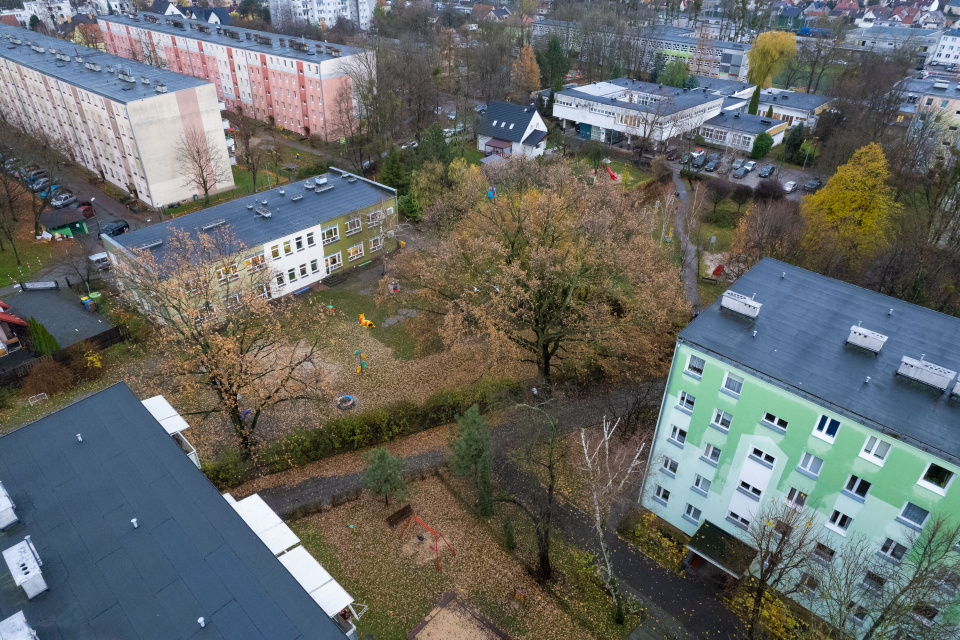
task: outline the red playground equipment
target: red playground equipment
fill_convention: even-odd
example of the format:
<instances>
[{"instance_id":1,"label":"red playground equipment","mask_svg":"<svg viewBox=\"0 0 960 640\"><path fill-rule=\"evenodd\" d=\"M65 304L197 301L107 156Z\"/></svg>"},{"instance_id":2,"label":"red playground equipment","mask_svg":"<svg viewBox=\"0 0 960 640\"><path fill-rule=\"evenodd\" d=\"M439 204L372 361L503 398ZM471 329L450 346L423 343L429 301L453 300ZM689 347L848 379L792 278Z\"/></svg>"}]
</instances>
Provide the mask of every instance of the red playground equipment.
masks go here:
<instances>
[{"instance_id":1,"label":"red playground equipment","mask_svg":"<svg viewBox=\"0 0 960 640\"><path fill-rule=\"evenodd\" d=\"M612 171L609 165L604 165L605 168L613 181L618 179Z\"/></svg>"},{"instance_id":2,"label":"red playground equipment","mask_svg":"<svg viewBox=\"0 0 960 640\"><path fill-rule=\"evenodd\" d=\"M434 547L436 551L436 563L438 573L439 571L439 551L438 538L442 538L453 555L456 556L455 552L446 540L443 534L434 530L419 518L417 514L415 513L409 517L403 529L398 537L398 541L400 539L412 520L414 520L423 526L429 532L434 535L435 542Z\"/></svg>"}]
</instances>

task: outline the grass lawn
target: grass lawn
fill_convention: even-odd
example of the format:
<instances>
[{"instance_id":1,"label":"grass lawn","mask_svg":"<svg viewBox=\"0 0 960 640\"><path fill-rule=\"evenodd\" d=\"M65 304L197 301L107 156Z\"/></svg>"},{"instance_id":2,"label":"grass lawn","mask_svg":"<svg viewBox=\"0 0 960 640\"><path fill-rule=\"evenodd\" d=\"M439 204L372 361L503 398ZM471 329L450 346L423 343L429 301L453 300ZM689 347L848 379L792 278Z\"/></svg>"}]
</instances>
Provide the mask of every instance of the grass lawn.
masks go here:
<instances>
[{"instance_id":1,"label":"grass lawn","mask_svg":"<svg viewBox=\"0 0 960 640\"><path fill-rule=\"evenodd\" d=\"M729 250L735 230L732 228L719 226L705 221L702 226L702 237L701 248L707 251L716 252L725 252ZM716 243L711 243L712 237L716 237Z\"/></svg>"},{"instance_id":2,"label":"grass lawn","mask_svg":"<svg viewBox=\"0 0 960 640\"><path fill-rule=\"evenodd\" d=\"M237 164L231 167L236 187L231 190L211 195L209 204L205 205L202 196L196 202L188 202L175 208L164 209L163 214L168 217L176 217L254 193L252 176L247 170L240 168ZM290 182L290 177L281 175L279 183L276 174L271 171L269 179L269 187L273 187ZM260 171L257 175L258 192L268 188L268 177L266 172Z\"/></svg>"},{"instance_id":3,"label":"grass lawn","mask_svg":"<svg viewBox=\"0 0 960 640\"><path fill-rule=\"evenodd\" d=\"M45 241L37 241L33 235L33 225L32 221L23 226L16 238L16 248L19 253L22 264L18 266L14 252L9 243L4 239L3 249L0 253L0 286L12 285L15 281L32 279L32 275L36 273L61 254L75 241L67 240L61 242Z\"/></svg>"},{"instance_id":4,"label":"grass lawn","mask_svg":"<svg viewBox=\"0 0 960 640\"><path fill-rule=\"evenodd\" d=\"M701 278L698 282L698 290L703 306L705 307L713 303L731 284L721 280L716 282L704 280Z\"/></svg>"},{"instance_id":5,"label":"grass lawn","mask_svg":"<svg viewBox=\"0 0 960 640\"><path fill-rule=\"evenodd\" d=\"M651 176L647 173L636 167L631 164L620 161L612 161L610 164L611 170L616 174L622 176L623 183L625 187L632 187L644 182L649 181Z\"/></svg>"},{"instance_id":6,"label":"grass lawn","mask_svg":"<svg viewBox=\"0 0 960 640\"><path fill-rule=\"evenodd\" d=\"M483 152L473 147L465 146L463 152L464 159L471 165L480 165L483 158L485 157Z\"/></svg>"}]
</instances>

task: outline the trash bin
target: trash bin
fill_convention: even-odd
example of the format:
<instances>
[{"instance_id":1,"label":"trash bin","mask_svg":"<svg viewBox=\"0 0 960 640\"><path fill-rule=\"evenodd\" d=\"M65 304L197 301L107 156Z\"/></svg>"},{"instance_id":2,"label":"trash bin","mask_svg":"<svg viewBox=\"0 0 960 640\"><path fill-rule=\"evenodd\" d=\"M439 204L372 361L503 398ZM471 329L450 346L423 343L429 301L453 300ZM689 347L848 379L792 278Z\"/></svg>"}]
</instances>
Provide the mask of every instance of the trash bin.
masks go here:
<instances>
[{"instance_id":1,"label":"trash bin","mask_svg":"<svg viewBox=\"0 0 960 640\"><path fill-rule=\"evenodd\" d=\"M99 301L102 295L101 292L92 292L89 294L89 298L93 300L95 304L100 302Z\"/></svg>"}]
</instances>

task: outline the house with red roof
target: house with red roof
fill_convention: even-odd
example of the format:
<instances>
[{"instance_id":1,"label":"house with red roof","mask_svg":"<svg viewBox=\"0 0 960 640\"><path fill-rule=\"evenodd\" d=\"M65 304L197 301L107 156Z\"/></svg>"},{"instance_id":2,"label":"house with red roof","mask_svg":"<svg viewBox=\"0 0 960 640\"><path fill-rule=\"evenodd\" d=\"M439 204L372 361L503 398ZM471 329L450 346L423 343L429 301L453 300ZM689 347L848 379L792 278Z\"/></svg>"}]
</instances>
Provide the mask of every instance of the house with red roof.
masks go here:
<instances>
[{"instance_id":1,"label":"house with red roof","mask_svg":"<svg viewBox=\"0 0 960 640\"><path fill-rule=\"evenodd\" d=\"M0 299L0 357L2 357L19 350L22 348L21 336L25 336L28 332L28 323L18 316L10 312L10 306Z\"/></svg>"}]
</instances>

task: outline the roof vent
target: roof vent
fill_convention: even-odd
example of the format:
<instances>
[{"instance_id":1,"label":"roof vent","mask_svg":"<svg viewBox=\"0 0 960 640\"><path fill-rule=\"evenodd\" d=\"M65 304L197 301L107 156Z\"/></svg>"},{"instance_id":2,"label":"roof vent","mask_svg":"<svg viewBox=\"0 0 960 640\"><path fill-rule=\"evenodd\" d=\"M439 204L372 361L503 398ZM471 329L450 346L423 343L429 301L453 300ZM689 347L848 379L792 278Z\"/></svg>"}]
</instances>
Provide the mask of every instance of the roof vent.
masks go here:
<instances>
[{"instance_id":1,"label":"roof vent","mask_svg":"<svg viewBox=\"0 0 960 640\"><path fill-rule=\"evenodd\" d=\"M920 361L908 356L903 356L897 373L942 390L946 390L950 383L956 375L956 371L925 361L922 355Z\"/></svg>"},{"instance_id":2,"label":"roof vent","mask_svg":"<svg viewBox=\"0 0 960 640\"><path fill-rule=\"evenodd\" d=\"M220 226L226 224L226 220L222 218L217 220L216 220L202 226L201 229L203 231L208 231L215 228Z\"/></svg>"},{"instance_id":3,"label":"roof vent","mask_svg":"<svg viewBox=\"0 0 960 640\"><path fill-rule=\"evenodd\" d=\"M280 188L278 192L281 197L285 195L285 190L282 188Z\"/></svg>"},{"instance_id":4,"label":"roof vent","mask_svg":"<svg viewBox=\"0 0 960 640\"><path fill-rule=\"evenodd\" d=\"M268 219L272 217L272 212L266 207L256 207L256 214L264 218Z\"/></svg>"},{"instance_id":5,"label":"roof vent","mask_svg":"<svg viewBox=\"0 0 960 640\"><path fill-rule=\"evenodd\" d=\"M29 600L48 589L40 568L42 563L36 550L30 539L27 535L23 541L3 551L3 556L17 586L22 586Z\"/></svg>"},{"instance_id":6,"label":"roof vent","mask_svg":"<svg viewBox=\"0 0 960 640\"><path fill-rule=\"evenodd\" d=\"M247 204L247 209L249 210L253 210L254 206L253 204Z\"/></svg>"},{"instance_id":7,"label":"roof vent","mask_svg":"<svg viewBox=\"0 0 960 640\"><path fill-rule=\"evenodd\" d=\"M18 518L15 513L15 505L2 483L0 481L0 530L4 529L18 521Z\"/></svg>"},{"instance_id":8,"label":"roof vent","mask_svg":"<svg viewBox=\"0 0 960 640\"><path fill-rule=\"evenodd\" d=\"M771 124L773 123L769 120L765 119L761 119L760 122L763 124Z\"/></svg>"},{"instance_id":9,"label":"roof vent","mask_svg":"<svg viewBox=\"0 0 960 640\"><path fill-rule=\"evenodd\" d=\"M357 181L357 177L353 176L350 176L348 179L348 183L354 183Z\"/></svg>"},{"instance_id":10,"label":"roof vent","mask_svg":"<svg viewBox=\"0 0 960 640\"><path fill-rule=\"evenodd\" d=\"M167 88L165 84L161 83L157 83L155 86L155 91L158 93L167 93Z\"/></svg>"},{"instance_id":11,"label":"roof vent","mask_svg":"<svg viewBox=\"0 0 960 640\"><path fill-rule=\"evenodd\" d=\"M315 183L318 185L322 185L327 183L327 177L325 176L319 176L315 179Z\"/></svg>"},{"instance_id":12,"label":"roof vent","mask_svg":"<svg viewBox=\"0 0 960 640\"><path fill-rule=\"evenodd\" d=\"M302 200L303 196L302 194L298 194L294 196L291 199L292 202L296 202Z\"/></svg>"},{"instance_id":13,"label":"roof vent","mask_svg":"<svg viewBox=\"0 0 960 640\"><path fill-rule=\"evenodd\" d=\"M101 65L98 63L89 61L85 63L85 68L89 70L96 71L98 72L101 71Z\"/></svg>"},{"instance_id":14,"label":"roof vent","mask_svg":"<svg viewBox=\"0 0 960 640\"><path fill-rule=\"evenodd\" d=\"M161 238L160 240L156 240L143 245L136 248L139 250L146 250L158 247L163 244L163 240Z\"/></svg>"},{"instance_id":15,"label":"roof vent","mask_svg":"<svg viewBox=\"0 0 960 640\"><path fill-rule=\"evenodd\" d=\"M729 290L723 293L721 300L721 307L725 308L740 314L753 318L757 317L762 304L741 294Z\"/></svg>"},{"instance_id":16,"label":"roof vent","mask_svg":"<svg viewBox=\"0 0 960 640\"><path fill-rule=\"evenodd\" d=\"M952 396L960 396L960 381L958 381L954 387L951 393Z\"/></svg>"},{"instance_id":17,"label":"roof vent","mask_svg":"<svg viewBox=\"0 0 960 640\"><path fill-rule=\"evenodd\" d=\"M322 193L332 190L335 186L331 184L332 185L328 185L321 187L316 187L315 192L319 194Z\"/></svg>"},{"instance_id":18,"label":"roof vent","mask_svg":"<svg viewBox=\"0 0 960 640\"><path fill-rule=\"evenodd\" d=\"M37 637L36 633L28 623L22 610L1 621L0 622L0 639L5 640L33 640Z\"/></svg>"},{"instance_id":19,"label":"roof vent","mask_svg":"<svg viewBox=\"0 0 960 640\"><path fill-rule=\"evenodd\" d=\"M149 78L145 76L141 76L141 80L142 84L149 85L151 81L150 80Z\"/></svg>"},{"instance_id":20,"label":"roof vent","mask_svg":"<svg viewBox=\"0 0 960 640\"><path fill-rule=\"evenodd\" d=\"M862 327L858 325L850 327L850 333L847 339L847 343L853 344L869 350L875 353L879 353L882 347L888 338L887 336Z\"/></svg>"},{"instance_id":21,"label":"roof vent","mask_svg":"<svg viewBox=\"0 0 960 640\"><path fill-rule=\"evenodd\" d=\"M736 112L733 117L735 118L735 119L740 117L740 112Z\"/></svg>"}]
</instances>

